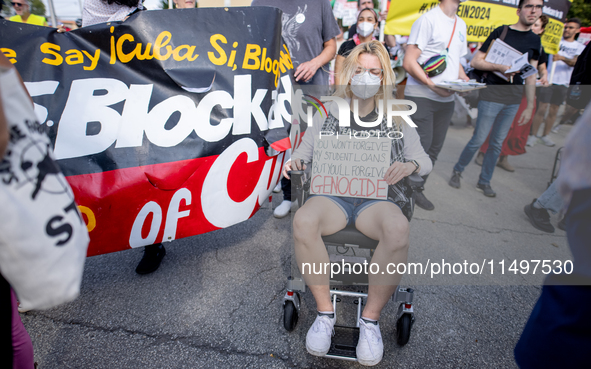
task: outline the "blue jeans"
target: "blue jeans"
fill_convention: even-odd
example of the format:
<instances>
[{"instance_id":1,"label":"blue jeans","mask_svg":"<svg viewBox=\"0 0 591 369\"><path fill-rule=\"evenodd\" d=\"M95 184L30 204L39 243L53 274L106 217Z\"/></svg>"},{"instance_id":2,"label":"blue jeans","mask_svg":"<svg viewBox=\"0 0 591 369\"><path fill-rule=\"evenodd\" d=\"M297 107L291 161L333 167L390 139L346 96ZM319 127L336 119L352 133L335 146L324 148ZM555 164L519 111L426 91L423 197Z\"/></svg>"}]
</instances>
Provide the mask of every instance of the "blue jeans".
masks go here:
<instances>
[{"instance_id":1,"label":"blue jeans","mask_svg":"<svg viewBox=\"0 0 591 369\"><path fill-rule=\"evenodd\" d=\"M485 155L478 184L489 185L492 178L493 172L501 151L503 143L510 129L515 116L519 108L519 104L514 104L506 105L504 104L481 100L478 105L478 116L474 132L472 137L462 152L458 161L454 167L454 171L462 172L472 159L490 133L489 146Z\"/></svg>"},{"instance_id":2,"label":"blue jeans","mask_svg":"<svg viewBox=\"0 0 591 369\"><path fill-rule=\"evenodd\" d=\"M555 214L563 210L564 201L558 191L557 181L554 181L543 194L538 197L537 201L538 205L545 209L550 211Z\"/></svg>"}]
</instances>

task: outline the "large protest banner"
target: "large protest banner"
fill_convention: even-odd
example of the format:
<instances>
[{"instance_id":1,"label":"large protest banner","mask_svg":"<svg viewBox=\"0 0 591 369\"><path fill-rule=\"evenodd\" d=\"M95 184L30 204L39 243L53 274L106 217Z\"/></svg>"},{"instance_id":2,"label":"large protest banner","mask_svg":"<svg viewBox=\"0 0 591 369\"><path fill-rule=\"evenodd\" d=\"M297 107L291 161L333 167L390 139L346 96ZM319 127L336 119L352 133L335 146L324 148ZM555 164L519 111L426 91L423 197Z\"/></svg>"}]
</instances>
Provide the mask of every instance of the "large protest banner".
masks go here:
<instances>
[{"instance_id":1,"label":"large protest banner","mask_svg":"<svg viewBox=\"0 0 591 369\"><path fill-rule=\"evenodd\" d=\"M292 89L290 71L293 67L288 51L281 38L281 12L272 8L214 8L138 12L124 22L104 23L61 34L53 29L0 20L0 48L19 71L34 101L39 124L47 129L59 164L72 187L90 234L89 256L191 236L230 226L248 219L257 211L279 179L284 157L283 151L289 146L287 131ZM0 164L0 179L11 180L10 169Z\"/></svg>"},{"instance_id":2,"label":"large protest banner","mask_svg":"<svg viewBox=\"0 0 591 369\"><path fill-rule=\"evenodd\" d=\"M485 0L475 1L471 0L460 4L457 13L467 24L467 42L484 42L490 33L495 29L503 25L516 23L518 19L516 11L519 0ZM390 6L385 30L385 34L402 35L409 35L413 23L424 13L439 5L437 0L422 0L416 1L392 0ZM566 16L570 8L572 0L544 0L543 14L547 15L550 21L542 38L542 43L547 53L554 54L558 52Z\"/></svg>"}]
</instances>

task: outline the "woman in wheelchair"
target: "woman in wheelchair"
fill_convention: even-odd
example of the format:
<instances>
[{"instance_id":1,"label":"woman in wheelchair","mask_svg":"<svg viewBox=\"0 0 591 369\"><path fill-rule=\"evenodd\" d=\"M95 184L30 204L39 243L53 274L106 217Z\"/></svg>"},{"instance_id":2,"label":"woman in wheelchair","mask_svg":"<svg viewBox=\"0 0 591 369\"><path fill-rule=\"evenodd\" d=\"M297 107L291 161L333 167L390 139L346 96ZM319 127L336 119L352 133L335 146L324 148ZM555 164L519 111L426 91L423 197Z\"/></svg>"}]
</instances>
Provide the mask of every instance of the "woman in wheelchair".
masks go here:
<instances>
[{"instance_id":1,"label":"woman in wheelchair","mask_svg":"<svg viewBox=\"0 0 591 369\"><path fill-rule=\"evenodd\" d=\"M333 234L351 224L368 237L379 241L371 262L379 265L379 271L386 271L389 263L406 263L409 241L409 219L412 211L410 201L412 191L402 180L413 173L424 175L432 170L432 162L422 148L417 131L396 116L391 128L388 128L385 114L380 126L370 129L382 131L380 137L403 137L389 140L392 144L390 165L383 177L389 186L389 200L381 200L313 195L296 212L293 222L293 233L295 244L295 254L299 269L305 263L321 265L330 261L321 236ZM378 116L377 109L379 101L391 96L395 80L386 49L376 40L356 46L344 61L341 81L348 81L346 85L338 86L335 95L351 101L358 101L359 113L362 122L375 122ZM395 291L402 275L381 273L368 275L369 284L367 301L361 316L359 339L356 349L357 359L362 365L376 365L383 357L383 344L378 322L382 310ZM329 351L333 329L336 319L330 297L329 274L309 274L303 276L316 301L318 314L306 337L306 348L311 355L323 356ZM319 114L314 115L313 124L305 134L302 143L292 154L292 160L285 165L283 174L289 178L287 171L306 169L302 162L309 163L313 157L314 138L327 131L338 132L343 139L349 139L349 132L370 130L356 123L351 112L350 127L339 127L337 104L327 104L328 116L324 118ZM387 135L395 131L399 135Z\"/></svg>"}]
</instances>

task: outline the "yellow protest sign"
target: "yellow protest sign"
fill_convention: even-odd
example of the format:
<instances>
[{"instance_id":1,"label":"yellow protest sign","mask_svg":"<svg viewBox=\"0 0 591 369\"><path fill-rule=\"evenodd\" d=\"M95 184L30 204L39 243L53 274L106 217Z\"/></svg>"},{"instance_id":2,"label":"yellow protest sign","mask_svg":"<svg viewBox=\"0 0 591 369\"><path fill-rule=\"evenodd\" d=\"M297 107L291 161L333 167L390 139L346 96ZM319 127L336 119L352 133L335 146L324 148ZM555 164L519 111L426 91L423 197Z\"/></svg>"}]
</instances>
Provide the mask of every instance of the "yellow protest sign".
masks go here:
<instances>
[{"instance_id":1,"label":"yellow protest sign","mask_svg":"<svg viewBox=\"0 0 591 369\"><path fill-rule=\"evenodd\" d=\"M516 23L518 19L516 12L519 0L483 0L479 1L468 1L460 4L457 13L467 24L467 42L484 42L493 30L503 25ZM385 30L385 34L404 35L409 35L413 23L423 14L439 5L439 1L433 0L418 0L413 1L403 0L392 0L390 6ZM557 53L562 35L566 15L570 7L571 0L546 0L544 4L543 13L549 17L549 21L542 39L542 44L547 52L551 54Z\"/></svg>"}]
</instances>

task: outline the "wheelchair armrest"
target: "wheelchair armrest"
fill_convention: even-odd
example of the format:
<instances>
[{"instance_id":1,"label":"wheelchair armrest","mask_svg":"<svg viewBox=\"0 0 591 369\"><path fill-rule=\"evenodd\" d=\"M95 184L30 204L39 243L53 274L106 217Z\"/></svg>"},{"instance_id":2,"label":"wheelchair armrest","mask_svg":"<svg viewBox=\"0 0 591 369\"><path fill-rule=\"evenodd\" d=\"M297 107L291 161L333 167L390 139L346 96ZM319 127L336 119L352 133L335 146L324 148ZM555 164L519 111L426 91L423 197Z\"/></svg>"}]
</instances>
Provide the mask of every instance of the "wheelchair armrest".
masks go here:
<instances>
[{"instance_id":1,"label":"wheelchair armrest","mask_svg":"<svg viewBox=\"0 0 591 369\"><path fill-rule=\"evenodd\" d=\"M291 179L292 191L292 197L298 200L298 205L302 207L307 188L305 187L309 187L308 177L305 171L297 170L292 170L289 174Z\"/></svg>"},{"instance_id":2,"label":"wheelchair armrest","mask_svg":"<svg viewBox=\"0 0 591 369\"><path fill-rule=\"evenodd\" d=\"M414 191L423 187L424 183L425 182L423 178L416 173L414 173L407 177L406 176L407 185L409 185L413 190Z\"/></svg>"}]
</instances>

